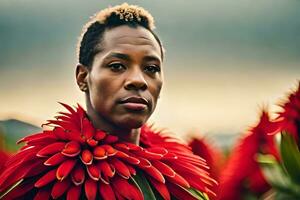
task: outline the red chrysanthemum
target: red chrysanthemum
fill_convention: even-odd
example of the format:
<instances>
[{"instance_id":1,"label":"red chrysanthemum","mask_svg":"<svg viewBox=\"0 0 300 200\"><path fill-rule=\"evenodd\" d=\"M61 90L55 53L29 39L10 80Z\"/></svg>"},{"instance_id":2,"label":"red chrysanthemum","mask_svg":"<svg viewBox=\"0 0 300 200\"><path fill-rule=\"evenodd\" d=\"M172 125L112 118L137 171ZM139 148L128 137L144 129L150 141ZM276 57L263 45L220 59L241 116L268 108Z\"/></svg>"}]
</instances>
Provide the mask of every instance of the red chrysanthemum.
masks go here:
<instances>
[{"instance_id":1,"label":"red chrysanthemum","mask_svg":"<svg viewBox=\"0 0 300 200\"><path fill-rule=\"evenodd\" d=\"M300 146L300 140L299 142L300 132L300 83L299 81L297 90L289 95L288 98L287 102L284 103L280 106L283 108L283 112L279 112L279 115L276 120L278 123L280 127L280 131L285 131L293 135L293 136L296 140L298 142L298 146Z\"/></svg>"},{"instance_id":2,"label":"red chrysanthemum","mask_svg":"<svg viewBox=\"0 0 300 200\"><path fill-rule=\"evenodd\" d=\"M220 149L213 145L212 144L211 142L207 141L207 139L203 138L194 138L189 142L188 146L190 146L191 147L194 154L198 155L206 160L207 163L210 168L208 170L212 178L213 178L218 181L219 180L220 172L221 172L223 167L224 167L225 158ZM215 194L217 191L217 186L219 185L215 185L212 189ZM210 196L210 199L215 199L216 197L214 196Z\"/></svg>"},{"instance_id":3,"label":"red chrysanthemum","mask_svg":"<svg viewBox=\"0 0 300 200\"><path fill-rule=\"evenodd\" d=\"M221 174L220 179L220 183L219 188L217 194L217 198L221 200L229 200L233 199L238 200L240 199L247 189L248 190L259 196L260 195L268 190L270 187L264 178L255 157L258 153L262 153L273 154L278 160L278 153L275 146L273 137L268 134L275 133L278 129L275 123L270 122L269 117L267 113L263 111L258 125L251 129L249 133L245 136L239 140L236 146L233 150L225 167Z\"/></svg>"},{"instance_id":4,"label":"red chrysanthemum","mask_svg":"<svg viewBox=\"0 0 300 200\"><path fill-rule=\"evenodd\" d=\"M173 196L179 199L195 199L187 189L192 188L203 192L210 193L209 186L213 185L215 181L208 175L206 162L198 156L192 154L188 147L171 138L152 131L145 125L141 131L141 146L120 141L117 136L107 134L100 130L96 130L88 119L84 110L79 105L76 110L67 105L63 104L70 113L61 112L56 120L49 120L48 125L54 126L53 130L27 136L19 141L27 144L5 164L5 170L0 177L0 192L4 199L52 199L64 198L71 200L83 198L91 200L99 197L106 200L121 199L143 199L144 195L134 178L135 174L141 172L144 176L164 199L169 199Z\"/></svg>"}]
</instances>

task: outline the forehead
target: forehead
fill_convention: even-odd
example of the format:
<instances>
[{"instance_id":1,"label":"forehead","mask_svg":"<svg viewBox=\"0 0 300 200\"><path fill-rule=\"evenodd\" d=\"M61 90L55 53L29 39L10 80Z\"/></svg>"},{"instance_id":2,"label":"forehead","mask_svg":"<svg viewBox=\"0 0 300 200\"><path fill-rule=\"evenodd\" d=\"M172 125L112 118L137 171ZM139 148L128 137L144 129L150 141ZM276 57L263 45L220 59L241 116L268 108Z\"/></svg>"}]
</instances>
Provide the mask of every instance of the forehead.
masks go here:
<instances>
[{"instance_id":1,"label":"forehead","mask_svg":"<svg viewBox=\"0 0 300 200\"><path fill-rule=\"evenodd\" d=\"M145 28L140 26L136 27L130 27L126 25L122 25L105 31L101 44L102 48L101 49L106 52L113 51L123 51L130 50L137 51L149 54L156 54L157 57L161 58L161 54L160 47L157 41L151 32Z\"/></svg>"}]
</instances>

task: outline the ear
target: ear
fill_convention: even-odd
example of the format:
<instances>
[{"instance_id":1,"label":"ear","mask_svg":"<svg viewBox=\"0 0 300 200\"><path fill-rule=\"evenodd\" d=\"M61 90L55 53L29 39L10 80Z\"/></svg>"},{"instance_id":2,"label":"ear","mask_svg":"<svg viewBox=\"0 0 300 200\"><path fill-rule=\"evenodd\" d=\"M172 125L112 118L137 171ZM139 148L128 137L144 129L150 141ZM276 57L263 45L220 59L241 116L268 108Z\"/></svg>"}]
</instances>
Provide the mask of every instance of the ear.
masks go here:
<instances>
[{"instance_id":1,"label":"ear","mask_svg":"<svg viewBox=\"0 0 300 200\"><path fill-rule=\"evenodd\" d=\"M87 82L89 71L87 67L81 64L77 64L76 69L76 79L77 85L78 85L80 90L84 92L87 92L88 90L88 84Z\"/></svg>"}]
</instances>

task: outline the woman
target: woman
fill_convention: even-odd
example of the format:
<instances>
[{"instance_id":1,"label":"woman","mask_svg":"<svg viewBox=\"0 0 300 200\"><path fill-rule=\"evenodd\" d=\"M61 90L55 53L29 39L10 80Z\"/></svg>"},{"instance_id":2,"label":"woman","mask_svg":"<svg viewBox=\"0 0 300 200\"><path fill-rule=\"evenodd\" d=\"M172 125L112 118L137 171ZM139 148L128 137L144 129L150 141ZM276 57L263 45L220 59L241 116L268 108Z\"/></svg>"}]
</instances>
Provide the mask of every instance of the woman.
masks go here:
<instances>
[{"instance_id":1,"label":"woman","mask_svg":"<svg viewBox=\"0 0 300 200\"><path fill-rule=\"evenodd\" d=\"M193 154L187 146L168 136L163 136L144 125L154 110L163 83L162 72L163 49L160 41L153 31L154 25L152 16L142 8L126 4L99 11L85 27L79 41L78 50L79 63L76 69L76 80L79 87L85 94L87 109L86 113L79 105L76 109L61 103L70 112L63 112L54 120L50 120L46 125L54 127L51 131L46 131L23 138L18 142L25 142L25 146L6 163L4 172L0 175L0 191L2 199L97 199L169 199L173 198L182 199L205 199L213 193L208 188L215 183L206 171L207 166L204 160Z\"/></svg>"}]
</instances>

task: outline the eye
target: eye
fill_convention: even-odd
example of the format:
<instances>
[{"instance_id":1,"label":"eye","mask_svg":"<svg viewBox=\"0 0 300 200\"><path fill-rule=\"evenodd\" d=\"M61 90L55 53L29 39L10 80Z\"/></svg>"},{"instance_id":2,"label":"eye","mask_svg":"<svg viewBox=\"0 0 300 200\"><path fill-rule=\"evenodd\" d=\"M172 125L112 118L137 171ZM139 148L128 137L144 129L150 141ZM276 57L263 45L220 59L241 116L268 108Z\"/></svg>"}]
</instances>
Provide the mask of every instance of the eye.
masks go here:
<instances>
[{"instance_id":1,"label":"eye","mask_svg":"<svg viewBox=\"0 0 300 200\"><path fill-rule=\"evenodd\" d=\"M160 72L161 70L159 66L155 65L149 65L145 67L144 70L146 72L154 74Z\"/></svg>"},{"instance_id":2,"label":"eye","mask_svg":"<svg viewBox=\"0 0 300 200\"><path fill-rule=\"evenodd\" d=\"M124 71L126 68L123 64L119 63L112 63L107 66L114 72L117 72Z\"/></svg>"}]
</instances>

